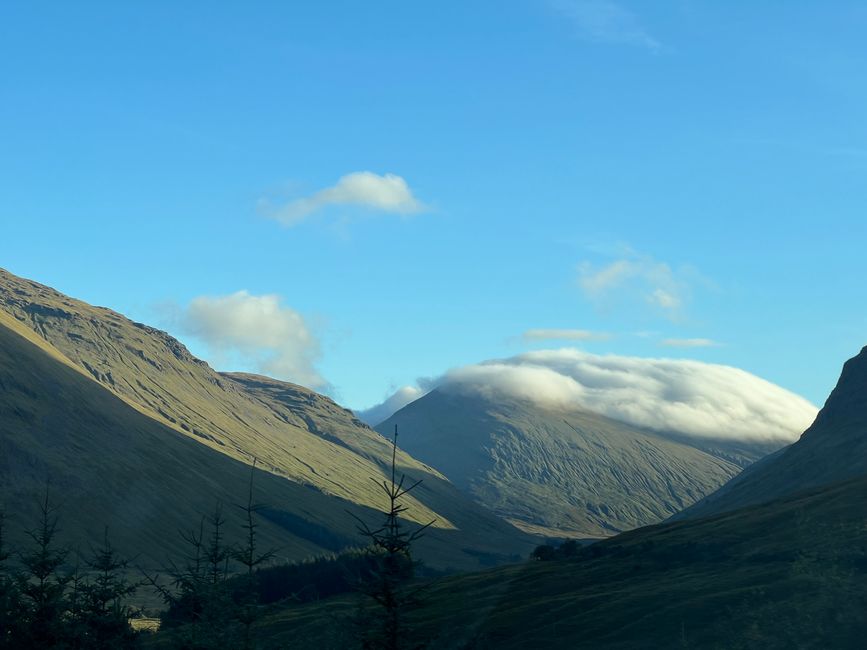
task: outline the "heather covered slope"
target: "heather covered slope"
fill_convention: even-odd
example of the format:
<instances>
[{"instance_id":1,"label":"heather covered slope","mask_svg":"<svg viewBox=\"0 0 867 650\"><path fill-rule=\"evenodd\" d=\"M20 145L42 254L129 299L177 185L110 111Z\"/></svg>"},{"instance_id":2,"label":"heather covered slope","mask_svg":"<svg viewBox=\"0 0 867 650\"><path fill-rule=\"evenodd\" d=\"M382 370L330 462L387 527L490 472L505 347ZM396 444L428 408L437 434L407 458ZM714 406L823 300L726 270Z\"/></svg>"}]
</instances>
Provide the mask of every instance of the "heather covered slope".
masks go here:
<instances>
[{"instance_id":1,"label":"heather covered slope","mask_svg":"<svg viewBox=\"0 0 867 650\"><path fill-rule=\"evenodd\" d=\"M449 479L479 502L526 530L557 536L604 536L665 519L719 487L740 471L740 466L728 458L718 456L683 442L586 411L547 408L517 399L498 396L496 400L438 389L403 408L379 426L379 431L390 431L395 424L403 431L402 444L410 454L440 469Z\"/></svg>"},{"instance_id":2,"label":"heather covered slope","mask_svg":"<svg viewBox=\"0 0 867 650\"><path fill-rule=\"evenodd\" d=\"M371 429L355 424L351 413L307 389L260 377L216 374L167 335L133 324L116 314L61 297L47 289L18 279L5 283L4 310L0 308L0 428L2 497L19 527L27 524L32 496L39 493L47 477L64 497L67 534L83 545L98 540L105 523L118 533L120 549L154 558L177 550L175 530L194 524L220 500L229 505L243 499L251 458L260 458L257 485L271 521L263 530L267 541L281 547L285 558L298 559L360 542L347 509L375 523L381 498L371 478L381 474L388 452L387 442ZM421 557L439 568L468 568L526 553L531 544L520 532L468 500L432 470L401 453L401 469L424 482L406 515L438 522L421 545ZM71 359L45 337L55 340L77 358Z\"/></svg>"},{"instance_id":3,"label":"heather covered slope","mask_svg":"<svg viewBox=\"0 0 867 650\"><path fill-rule=\"evenodd\" d=\"M805 431L798 441L781 451L679 515L678 518L705 516L775 499L807 488L825 485L867 474L867 348L863 348L858 355L846 362L837 384L811 427Z\"/></svg>"}]
</instances>

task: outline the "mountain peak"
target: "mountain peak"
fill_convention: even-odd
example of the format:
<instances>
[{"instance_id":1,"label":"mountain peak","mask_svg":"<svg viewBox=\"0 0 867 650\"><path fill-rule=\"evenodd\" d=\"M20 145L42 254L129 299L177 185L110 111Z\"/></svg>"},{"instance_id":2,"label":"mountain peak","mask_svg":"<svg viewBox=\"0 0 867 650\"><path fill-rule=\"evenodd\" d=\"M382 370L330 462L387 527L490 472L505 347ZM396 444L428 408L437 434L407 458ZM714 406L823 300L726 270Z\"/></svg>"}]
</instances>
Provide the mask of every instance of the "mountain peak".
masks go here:
<instances>
[{"instance_id":1,"label":"mountain peak","mask_svg":"<svg viewBox=\"0 0 867 650\"><path fill-rule=\"evenodd\" d=\"M837 383L813 423L795 443L750 468L717 491L677 516L678 518L705 516L765 502L813 488L833 484L867 474L867 346L854 357L845 362Z\"/></svg>"},{"instance_id":2,"label":"mountain peak","mask_svg":"<svg viewBox=\"0 0 867 650\"><path fill-rule=\"evenodd\" d=\"M851 430L847 427L845 431L852 435L867 436L867 345L858 354L845 362L840 376L836 385L816 419L815 425L806 431L804 436L811 434L816 425L821 425L821 430L827 426L860 423L864 425L863 429ZM841 432L823 431L825 435Z\"/></svg>"}]
</instances>

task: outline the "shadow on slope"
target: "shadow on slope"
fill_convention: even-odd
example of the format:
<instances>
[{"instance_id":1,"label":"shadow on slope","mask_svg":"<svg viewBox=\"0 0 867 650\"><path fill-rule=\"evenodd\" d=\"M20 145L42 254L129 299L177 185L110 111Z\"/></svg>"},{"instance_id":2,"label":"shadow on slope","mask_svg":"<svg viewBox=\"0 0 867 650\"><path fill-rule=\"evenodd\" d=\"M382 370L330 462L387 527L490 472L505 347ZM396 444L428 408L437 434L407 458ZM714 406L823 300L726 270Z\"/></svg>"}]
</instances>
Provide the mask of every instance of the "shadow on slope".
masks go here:
<instances>
[{"instance_id":1,"label":"shadow on slope","mask_svg":"<svg viewBox=\"0 0 867 650\"><path fill-rule=\"evenodd\" d=\"M104 526L109 526L114 545L122 554L139 557L139 563L154 568L183 547L177 531L197 526L202 515L211 512L218 500L228 508L244 499L250 466L201 444L141 412L95 382L45 342L15 328L6 315L0 319L0 502L4 502L11 516L10 532L20 531L34 522L35 500L48 478L62 506L63 538L85 549L101 541ZM279 546L281 560L300 559L360 541L348 511L370 521L378 521L378 512L267 472L259 472L255 481L258 498L278 514L262 522L262 546ZM458 568L483 566L475 553L503 554L522 551L528 545L512 528L470 505L456 513L455 520L469 525L472 518L483 523L470 532L444 528L431 535L420 552L432 566ZM442 498L454 489L444 482L437 494Z\"/></svg>"}]
</instances>

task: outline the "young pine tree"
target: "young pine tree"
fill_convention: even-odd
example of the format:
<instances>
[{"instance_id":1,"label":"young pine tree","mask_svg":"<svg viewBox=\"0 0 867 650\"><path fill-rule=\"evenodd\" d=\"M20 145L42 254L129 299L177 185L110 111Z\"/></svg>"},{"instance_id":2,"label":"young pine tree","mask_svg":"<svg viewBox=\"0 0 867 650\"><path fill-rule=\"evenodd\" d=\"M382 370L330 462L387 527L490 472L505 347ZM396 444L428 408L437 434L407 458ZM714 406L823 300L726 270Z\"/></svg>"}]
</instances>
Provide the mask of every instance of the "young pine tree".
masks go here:
<instances>
[{"instance_id":1,"label":"young pine tree","mask_svg":"<svg viewBox=\"0 0 867 650\"><path fill-rule=\"evenodd\" d=\"M372 613L363 612L362 647L368 649L398 650L402 648L419 647L410 640L410 633L405 618L406 611L417 602L418 591L408 587L407 582L413 577L414 565L411 554L412 544L420 538L433 521L411 530L402 525L401 516L407 509L400 500L422 483L421 479L406 487L406 475L397 478L396 459L398 431L396 426L392 443L392 452L390 480L377 481L388 499L388 506L383 523L379 528L372 529L358 517L358 531L368 539L375 562L374 570L361 582L361 591L373 601L376 611Z\"/></svg>"},{"instance_id":2,"label":"young pine tree","mask_svg":"<svg viewBox=\"0 0 867 650\"><path fill-rule=\"evenodd\" d=\"M168 572L171 579L171 588L165 587L158 576L146 576L147 582L160 593L169 609L163 618L163 628L179 628L174 635L175 647L187 650L206 650L238 647L235 631L235 609L228 582L230 561L234 551L225 541L224 527L226 523L219 503L211 516L203 518L198 529L180 534L190 549L182 565L171 563Z\"/></svg>"},{"instance_id":3,"label":"young pine tree","mask_svg":"<svg viewBox=\"0 0 867 650\"><path fill-rule=\"evenodd\" d=\"M130 583L126 576L128 569L128 561L120 557L112 546L106 528L102 545L92 550L91 557L85 560L89 576L74 586L75 600L74 618L81 648L97 650L109 650L131 648L135 646L136 636L129 624L132 612L126 601L137 591L138 584Z\"/></svg>"},{"instance_id":4,"label":"young pine tree","mask_svg":"<svg viewBox=\"0 0 867 650\"><path fill-rule=\"evenodd\" d=\"M251 470L246 504L238 506L242 512L244 518L242 526L245 532L244 543L233 552L233 558L241 565L243 572L243 585L237 596L237 611L236 616L243 629L243 650L251 650L254 646L254 641L252 633L252 626L258 620L260 612L259 603L259 592L255 570L273 557L275 551L271 550L259 552L256 531L258 527L256 516L263 506L254 502L253 492L256 463L254 460Z\"/></svg>"},{"instance_id":5,"label":"young pine tree","mask_svg":"<svg viewBox=\"0 0 867 650\"><path fill-rule=\"evenodd\" d=\"M50 500L50 491L47 486L44 496L39 502L39 521L37 526L27 532L32 542L32 548L20 554L21 571L16 577L17 587L21 601L19 620L22 624L20 635L21 647L44 648L53 648L64 644L68 635L66 590L72 576L61 571L69 554L69 548L57 544L58 527L57 508Z\"/></svg>"}]
</instances>

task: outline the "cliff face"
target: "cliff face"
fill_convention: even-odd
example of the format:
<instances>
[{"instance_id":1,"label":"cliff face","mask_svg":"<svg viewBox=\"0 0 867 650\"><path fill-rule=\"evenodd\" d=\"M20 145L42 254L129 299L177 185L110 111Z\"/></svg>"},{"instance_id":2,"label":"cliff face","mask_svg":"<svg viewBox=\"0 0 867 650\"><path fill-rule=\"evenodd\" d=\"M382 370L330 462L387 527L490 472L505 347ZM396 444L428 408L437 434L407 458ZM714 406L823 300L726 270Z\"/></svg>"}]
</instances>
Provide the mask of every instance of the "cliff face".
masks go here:
<instances>
[{"instance_id":1,"label":"cliff face","mask_svg":"<svg viewBox=\"0 0 867 650\"><path fill-rule=\"evenodd\" d=\"M807 489L831 484L867 474L867 348L863 348L859 354L845 363L839 380L814 422L795 443L748 470L718 491L682 513L679 517L696 517L709 515L786 496Z\"/></svg>"}]
</instances>

